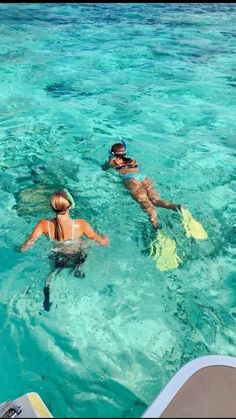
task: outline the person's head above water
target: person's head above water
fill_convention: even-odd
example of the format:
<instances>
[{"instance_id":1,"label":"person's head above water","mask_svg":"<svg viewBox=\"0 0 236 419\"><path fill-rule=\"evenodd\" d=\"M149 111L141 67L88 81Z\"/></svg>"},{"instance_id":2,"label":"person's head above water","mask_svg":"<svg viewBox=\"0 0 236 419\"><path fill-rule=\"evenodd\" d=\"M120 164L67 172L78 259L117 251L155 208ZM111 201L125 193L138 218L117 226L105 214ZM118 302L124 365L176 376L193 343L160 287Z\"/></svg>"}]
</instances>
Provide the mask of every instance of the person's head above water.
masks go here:
<instances>
[{"instance_id":1,"label":"person's head above water","mask_svg":"<svg viewBox=\"0 0 236 419\"><path fill-rule=\"evenodd\" d=\"M54 192L52 196L51 197L51 207L56 214L55 223L56 221L55 230L55 239L59 241L64 240L64 231L62 221L64 217L60 217L67 213L70 209L75 207L75 204L73 198L69 192L65 189L66 190L58 191Z\"/></svg>"},{"instance_id":2,"label":"person's head above water","mask_svg":"<svg viewBox=\"0 0 236 419\"><path fill-rule=\"evenodd\" d=\"M121 156L125 156L126 154L126 148L124 144L122 143L115 143L111 148L111 154L118 157Z\"/></svg>"},{"instance_id":3,"label":"person's head above water","mask_svg":"<svg viewBox=\"0 0 236 419\"><path fill-rule=\"evenodd\" d=\"M123 161L124 165L129 165L126 167L120 166L117 168L116 166L116 169L120 170L122 168L137 168L137 164L136 160L132 159L133 158L126 157L126 145L124 141L123 139L122 142L113 144L110 150L109 154L109 158L115 158L115 161L117 158Z\"/></svg>"},{"instance_id":4,"label":"person's head above water","mask_svg":"<svg viewBox=\"0 0 236 419\"><path fill-rule=\"evenodd\" d=\"M70 208L74 208L75 204L73 199L69 192L67 190L64 190L60 191L55 191L51 197L51 207L56 214L63 214L67 212Z\"/></svg>"}]
</instances>

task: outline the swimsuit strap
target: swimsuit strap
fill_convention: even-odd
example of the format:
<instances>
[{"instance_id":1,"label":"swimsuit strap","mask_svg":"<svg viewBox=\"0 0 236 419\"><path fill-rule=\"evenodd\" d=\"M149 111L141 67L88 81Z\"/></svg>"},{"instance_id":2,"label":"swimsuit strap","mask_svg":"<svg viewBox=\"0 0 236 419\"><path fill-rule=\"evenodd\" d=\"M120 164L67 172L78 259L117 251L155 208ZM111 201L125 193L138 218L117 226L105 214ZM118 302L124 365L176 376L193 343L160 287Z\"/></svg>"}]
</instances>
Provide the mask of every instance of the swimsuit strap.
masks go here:
<instances>
[{"instance_id":1,"label":"swimsuit strap","mask_svg":"<svg viewBox=\"0 0 236 419\"><path fill-rule=\"evenodd\" d=\"M74 232L75 222L76 221L72 220L72 235L71 240L74 240Z\"/></svg>"},{"instance_id":2,"label":"swimsuit strap","mask_svg":"<svg viewBox=\"0 0 236 419\"><path fill-rule=\"evenodd\" d=\"M115 164L115 169L118 170L119 170L119 166L120 167L116 162L114 158L113 161Z\"/></svg>"},{"instance_id":3,"label":"swimsuit strap","mask_svg":"<svg viewBox=\"0 0 236 419\"><path fill-rule=\"evenodd\" d=\"M133 159L133 161L129 163L125 163L121 165L118 165L115 160L113 160L115 164L115 169L118 170L124 169L127 168L137 168L138 166L136 162L135 164Z\"/></svg>"},{"instance_id":4,"label":"swimsuit strap","mask_svg":"<svg viewBox=\"0 0 236 419\"><path fill-rule=\"evenodd\" d=\"M50 240L52 240L51 234L50 231L50 224L48 219L48 232Z\"/></svg>"}]
</instances>

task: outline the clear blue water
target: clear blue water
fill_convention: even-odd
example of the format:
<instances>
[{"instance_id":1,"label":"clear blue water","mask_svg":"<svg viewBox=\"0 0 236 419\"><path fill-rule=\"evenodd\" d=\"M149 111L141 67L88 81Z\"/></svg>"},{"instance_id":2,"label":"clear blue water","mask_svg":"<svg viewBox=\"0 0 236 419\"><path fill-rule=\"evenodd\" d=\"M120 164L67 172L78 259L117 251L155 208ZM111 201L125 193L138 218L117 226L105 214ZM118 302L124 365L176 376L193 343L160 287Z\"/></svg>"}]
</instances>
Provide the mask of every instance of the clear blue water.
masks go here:
<instances>
[{"instance_id":1,"label":"clear blue water","mask_svg":"<svg viewBox=\"0 0 236 419\"><path fill-rule=\"evenodd\" d=\"M236 190L235 161L236 63L236 6L232 4L0 4L0 108L1 192L0 339L1 401L32 391L38 392L55 416L100 417L138 417L176 371L185 363L195 357L208 354L223 354L236 356L235 194ZM187 203L195 218L202 222L209 235L209 241L199 242L186 238L178 215L160 208L159 216L166 233L177 240L178 253L184 262L178 270L160 273L145 252L152 234L147 217L124 189L117 174L101 172L100 164L104 162L108 149L119 136L123 136L128 142L128 154L138 160L142 171L152 177L163 198ZM106 233L111 241L108 249L91 244L84 270L86 277L80 280L65 270L53 280L51 287L52 307L49 313L42 310L44 280L49 270L48 255L51 244L43 237L26 254L20 254L16 249L39 219L52 214L45 201L54 190L66 185L78 203L72 215L86 218L97 230Z\"/></svg>"}]
</instances>

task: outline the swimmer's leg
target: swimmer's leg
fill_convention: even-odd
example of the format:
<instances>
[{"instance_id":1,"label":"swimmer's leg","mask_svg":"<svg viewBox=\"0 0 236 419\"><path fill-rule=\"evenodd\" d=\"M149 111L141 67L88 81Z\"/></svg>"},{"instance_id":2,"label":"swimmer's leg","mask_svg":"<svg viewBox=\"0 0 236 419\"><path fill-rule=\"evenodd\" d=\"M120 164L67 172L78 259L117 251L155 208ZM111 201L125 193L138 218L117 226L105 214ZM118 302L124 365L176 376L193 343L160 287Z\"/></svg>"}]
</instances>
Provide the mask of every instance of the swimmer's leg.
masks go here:
<instances>
[{"instance_id":1,"label":"swimmer's leg","mask_svg":"<svg viewBox=\"0 0 236 419\"><path fill-rule=\"evenodd\" d=\"M75 263L74 276L78 278L84 278L85 276L84 272L81 271L81 266L85 261L87 257L87 255L82 249L81 251L74 255L75 259Z\"/></svg>"},{"instance_id":2,"label":"swimmer's leg","mask_svg":"<svg viewBox=\"0 0 236 419\"><path fill-rule=\"evenodd\" d=\"M155 226L153 227L158 227L159 225L156 212L154 208L153 204L150 200L145 189L142 185L143 184L135 179L130 179L132 180L128 180L124 181L126 187L129 189L132 196L137 202L141 204L141 205L148 214L149 216L150 222Z\"/></svg>"},{"instance_id":3,"label":"swimmer's leg","mask_svg":"<svg viewBox=\"0 0 236 419\"><path fill-rule=\"evenodd\" d=\"M179 210L180 205L167 201L161 199L160 196L154 189L151 179L147 178L145 178L145 179L142 183L144 187L151 202L157 207L162 207L167 209L171 209L175 211Z\"/></svg>"},{"instance_id":4,"label":"swimmer's leg","mask_svg":"<svg viewBox=\"0 0 236 419\"><path fill-rule=\"evenodd\" d=\"M50 307L52 303L50 301L50 288L49 286L45 286L43 290L44 294L44 299L43 306L45 311L49 311L50 309Z\"/></svg>"},{"instance_id":5,"label":"swimmer's leg","mask_svg":"<svg viewBox=\"0 0 236 419\"><path fill-rule=\"evenodd\" d=\"M45 311L49 311L52 304L50 301L50 286L52 278L53 273L55 272L59 272L59 269L55 269L57 270L52 270L48 276L46 280L45 286L43 290L44 294L44 299L43 306Z\"/></svg>"},{"instance_id":6,"label":"swimmer's leg","mask_svg":"<svg viewBox=\"0 0 236 419\"><path fill-rule=\"evenodd\" d=\"M78 278L82 279L85 278L85 273L81 271L80 266L76 266L74 270L74 272L73 272L75 277Z\"/></svg>"}]
</instances>

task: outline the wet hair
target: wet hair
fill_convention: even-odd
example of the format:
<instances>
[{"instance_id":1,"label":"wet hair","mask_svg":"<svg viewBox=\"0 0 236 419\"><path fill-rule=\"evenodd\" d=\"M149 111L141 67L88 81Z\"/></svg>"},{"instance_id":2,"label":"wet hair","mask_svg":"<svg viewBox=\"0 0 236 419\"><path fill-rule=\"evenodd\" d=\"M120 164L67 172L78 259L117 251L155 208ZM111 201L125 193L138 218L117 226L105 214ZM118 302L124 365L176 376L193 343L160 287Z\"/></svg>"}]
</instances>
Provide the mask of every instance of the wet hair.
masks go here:
<instances>
[{"instance_id":1,"label":"wet hair","mask_svg":"<svg viewBox=\"0 0 236 419\"><path fill-rule=\"evenodd\" d=\"M116 143L111 147L111 151L114 155L114 156L119 158L123 160L123 162L127 164L131 164L134 160L130 158L126 157L125 158L126 153L126 149L124 145L125 144L120 143Z\"/></svg>"},{"instance_id":2,"label":"wet hair","mask_svg":"<svg viewBox=\"0 0 236 419\"><path fill-rule=\"evenodd\" d=\"M62 225L60 221L60 217L58 217L62 214L65 214L72 206L72 205L68 198L66 193L63 191L56 191L51 197L51 207L56 214L56 218L55 219L56 223L55 234L55 239L59 241L63 241L64 239L64 233Z\"/></svg>"}]
</instances>

